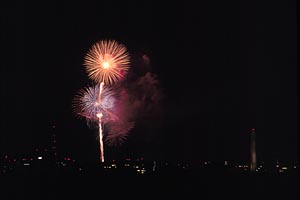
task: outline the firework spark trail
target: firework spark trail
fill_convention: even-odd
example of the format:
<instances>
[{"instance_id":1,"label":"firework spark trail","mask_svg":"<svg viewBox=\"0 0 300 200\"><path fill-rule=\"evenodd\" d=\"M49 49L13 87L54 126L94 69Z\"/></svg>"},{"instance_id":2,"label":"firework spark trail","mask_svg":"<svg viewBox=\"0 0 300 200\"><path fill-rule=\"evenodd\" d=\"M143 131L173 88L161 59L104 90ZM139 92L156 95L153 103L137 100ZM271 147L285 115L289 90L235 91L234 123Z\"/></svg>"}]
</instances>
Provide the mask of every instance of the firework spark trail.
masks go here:
<instances>
[{"instance_id":1,"label":"firework spark trail","mask_svg":"<svg viewBox=\"0 0 300 200\"><path fill-rule=\"evenodd\" d=\"M99 136L100 152L100 161L103 162L104 162L104 155L103 140L102 125L102 121L101 119L103 115L100 111L98 114L97 112L97 116L99 120L98 119L99 132ZM104 83L102 82L101 82L99 90L98 99L99 104L101 104L101 96L103 88Z\"/></svg>"},{"instance_id":2,"label":"firework spark trail","mask_svg":"<svg viewBox=\"0 0 300 200\"><path fill-rule=\"evenodd\" d=\"M99 120L98 122L99 126L99 135L100 151L100 161L103 162L104 162L104 151L103 142L102 123L101 119L102 117L102 113L98 113L97 116Z\"/></svg>"},{"instance_id":3,"label":"firework spark trail","mask_svg":"<svg viewBox=\"0 0 300 200\"><path fill-rule=\"evenodd\" d=\"M100 158L101 162L104 162L104 153L103 140L102 127L102 123L101 119L103 115L100 111L98 114L97 112L97 116L99 120L98 122L99 128L99 135L100 151ZM98 100L99 104L101 104L101 97L103 89L104 83L105 82L101 82L99 91Z\"/></svg>"}]
</instances>

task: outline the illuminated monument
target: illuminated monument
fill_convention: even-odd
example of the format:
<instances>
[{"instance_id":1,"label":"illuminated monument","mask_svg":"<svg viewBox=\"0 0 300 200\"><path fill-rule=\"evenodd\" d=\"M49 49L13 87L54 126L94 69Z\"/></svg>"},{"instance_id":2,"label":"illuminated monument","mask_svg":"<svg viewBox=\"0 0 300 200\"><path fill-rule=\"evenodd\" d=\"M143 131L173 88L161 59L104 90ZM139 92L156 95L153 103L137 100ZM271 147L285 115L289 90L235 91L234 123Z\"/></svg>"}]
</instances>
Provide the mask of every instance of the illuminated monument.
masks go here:
<instances>
[{"instance_id":1,"label":"illuminated monument","mask_svg":"<svg viewBox=\"0 0 300 200\"><path fill-rule=\"evenodd\" d=\"M256 157L256 150L255 135L255 129L253 128L251 129L250 138L250 162L251 160L250 165L250 169L251 171L255 171L256 169L257 160Z\"/></svg>"}]
</instances>

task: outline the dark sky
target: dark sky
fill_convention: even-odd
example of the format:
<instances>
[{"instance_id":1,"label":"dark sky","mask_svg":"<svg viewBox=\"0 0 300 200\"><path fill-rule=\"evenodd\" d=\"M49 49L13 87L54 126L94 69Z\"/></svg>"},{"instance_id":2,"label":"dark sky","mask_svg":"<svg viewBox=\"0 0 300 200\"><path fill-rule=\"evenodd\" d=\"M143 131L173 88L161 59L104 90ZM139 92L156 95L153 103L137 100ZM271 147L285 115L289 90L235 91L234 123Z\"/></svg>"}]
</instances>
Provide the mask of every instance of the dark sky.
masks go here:
<instances>
[{"instance_id":1,"label":"dark sky","mask_svg":"<svg viewBox=\"0 0 300 200\"><path fill-rule=\"evenodd\" d=\"M138 124L125 144L121 147L107 150L107 157L140 156L153 159L200 161L205 160L234 160L247 161L249 157L249 135L251 128L256 127L258 160L296 160L298 152L298 90L296 8L296 2L284 1L278 2L252 1L247 3L220 1L200 1L196 5L181 1L165 4L140 1L133 3L114 1L100 1L96 4L85 1L74 3L57 3L53 2L36 4L16 3L1 6L1 46L2 50L1 73L1 134L0 153L19 154L32 152L34 148L49 145L52 124L56 124L59 151L63 155L69 155L80 160L92 160L98 157L98 144L95 138L95 131L88 128L84 120L75 119L71 111L71 102L75 93L90 82L82 65L84 55L93 43L104 38L114 39L124 44L134 59L140 59L142 55L147 55L151 62L150 72L157 75L163 93L162 112L159 125L149 128L152 123L151 118L143 124Z\"/></svg>"}]
</instances>

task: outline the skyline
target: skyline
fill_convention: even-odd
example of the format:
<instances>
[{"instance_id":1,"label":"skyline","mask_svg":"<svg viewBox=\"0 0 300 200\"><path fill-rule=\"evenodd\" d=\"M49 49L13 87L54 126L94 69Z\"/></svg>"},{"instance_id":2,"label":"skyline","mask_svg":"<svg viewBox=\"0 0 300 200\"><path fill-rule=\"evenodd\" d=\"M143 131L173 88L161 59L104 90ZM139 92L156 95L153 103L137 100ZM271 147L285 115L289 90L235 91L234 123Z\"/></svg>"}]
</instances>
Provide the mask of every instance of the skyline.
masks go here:
<instances>
[{"instance_id":1,"label":"skyline","mask_svg":"<svg viewBox=\"0 0 300 200\"><path fill-rule=\"evenodd\" d=\"M80 159L97 160L98 149L95 130L89 130L84 120L78 120L72 115L71 102L74 95L81 87L91 83L88 79L83 64L84 56L93 43L102 39L116 39L127 47L132 59L134 70L132 75L144 75L147 71L156 75L162 94L161 114L157 124L152 123L152 118L140 119L125 144L118 149L108 149L112 155L135 154L150 157L160 157L171 160L199 160L250 159L250 133L252 128L256 128L257 159L284 159L293 161L298 159L298 122L297 68L296 41L297 37L295 3L269 3L259 2L237 3L219 2L219 6L203 2L198 6L185 3L166 5L155 4L103 2L102 7L114 8L115 14L110 15L110 9L98 10L97 5L87 3L59 4L55 2L36 5L38 9L26 3L6 5L1 8L3 31L1 37L4 58L1 69L1 96L4 102L1 106L0 152L29 152L36 145L45 145L50 137L53 123L57 126L57 136L63 151ZM281 10L283 14L279 16L276 10ZM145 60L151 63L146 65Z\"/></svg>"}]
</instances>

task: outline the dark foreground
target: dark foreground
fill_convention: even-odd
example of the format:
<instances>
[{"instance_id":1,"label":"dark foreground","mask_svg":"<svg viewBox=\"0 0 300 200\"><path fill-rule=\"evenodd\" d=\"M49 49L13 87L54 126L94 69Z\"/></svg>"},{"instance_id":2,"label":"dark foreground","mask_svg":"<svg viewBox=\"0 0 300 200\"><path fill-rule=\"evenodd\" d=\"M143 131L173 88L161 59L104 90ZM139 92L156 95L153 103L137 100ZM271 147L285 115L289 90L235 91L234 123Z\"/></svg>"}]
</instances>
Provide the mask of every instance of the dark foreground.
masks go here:
<instances>
[{"instance_id":1,"label":"dark foreground","mask_svg":"<svg viewBox=\"0 0 300 200\"><path fill-rule=\"evenodd\" d=\"M180 171L164 171L152 173L136 174L129 171L122 171L106 172L96 169L91 170L74 171L62 170L45 170L13 173L0 176L1 191L0 200L13 199L42 199L44 200L67 199L142 199L146 198L157 199L241 199L245 200L250 199L271 199L292 200L300 199L299 190L298 173L284 173L274 174L262 173L258 174L235 172L225 172L205 170L203 171L196 170Z\"/></svg>"}]
</instances>

